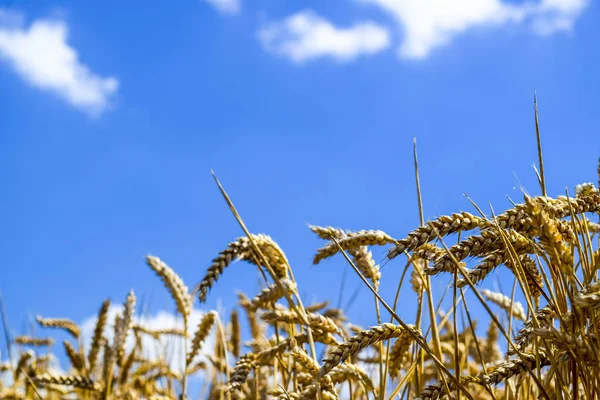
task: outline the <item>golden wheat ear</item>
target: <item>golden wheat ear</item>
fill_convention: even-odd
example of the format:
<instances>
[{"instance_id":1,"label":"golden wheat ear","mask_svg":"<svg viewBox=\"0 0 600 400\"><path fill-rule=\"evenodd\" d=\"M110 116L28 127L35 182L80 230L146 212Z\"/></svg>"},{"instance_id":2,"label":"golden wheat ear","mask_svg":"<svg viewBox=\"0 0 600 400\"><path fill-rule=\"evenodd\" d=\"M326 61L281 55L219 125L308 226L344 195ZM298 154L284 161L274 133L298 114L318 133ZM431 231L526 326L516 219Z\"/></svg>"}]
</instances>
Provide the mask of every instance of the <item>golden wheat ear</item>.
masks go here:
<instances>
[{"instance_id":1,"label":"golden wheat ear","mask_svg":"<svg viewBox=\"0 0 600 400\"><path fill-rule=\"evenodd\" d=\"M324 359L324 363L319 372L320 377L324 376L337 365L363 349L371 345L381 341L399 337L406 331L403 327L389 323L385 323L380 325L372 327L357 334L331 351L328 356Z\"/></svg>"},{"instance_id":2,"label":"golden wheat ear","mask_svg":"<svg viewBox=\"0 0 600 400\"><path fill-rule=\"evenodd\" d=\"M388 253L388 258L392 259L406 251L411 251L419 247L440 237L455 233L472 230L480 227L489 226L489 221L467 212L455 213L449 216L442 216L435 220L429 222L413 231L406 237L400 240L396 241L396 245Z\"/></svg>"},{"instance_id":3,"label":"golden wheat ear","mask_svg":"<svg viewBox=\"0 0 600 400\"><path fill-rule=\"evenodd\" d=\"M77 352L70 342L66 341L63 341L63 345L67 356L73 368L79 373L84 373L85 367L85 360L81 353Z\"/></svg>"},{"instance_id":4,"label":"golden wheat ear","mask_svg":"<svg viewBox=\"0 0 600 400\"><path fill-rule=\"evenodd\" d=\"M182 314L184 321L188 320L193 308L193 301L187 287L179 275L170 267L160 259L149 254L146 259L148 265L161 279L175 301L177 306L177 310Z\"/></svg>"},{"instance_id":5,"label":"golden wheat ear","mask_svg":"<svg viewBox=\"0 0 600 400\"><path fill-rule=\"evenodd\" d=\"M13 343L17 344L35 347L51 346L55 343L53 338L36 338L29 336L22 335L24 336L18 336L14 338Z\"/></svg>"},{"instance_id":6,"label":"golden wheat ear","mask_svg":"<svg viewBox=\"0 0 600 400\"><path fill-rule=\"evenodd\" d=\"M93 372L96 365L98 359L98 355L103 344L104 338L104 332L107 322L108 317L108 313L111 303L108 299L103 302L98 314L90 347L88 354L88 365L91 374Z\"/></svg>"},{"instance_id":7,"label":"golden wheat ear","mask_svg":"<svg viewBox=\"0 0 600 400\"><path fill-rule=\"evenodd\" d=\"M241 237L228 244L227 248L220 252L218 256L214 258L205 275L201 282L194 288L193 293L197 293L201 303L205 302L210 290L223 273L226 268L236 259L247 261L261 268L265 267L264 263L252 246L252 240L266 261L280 279L286 278L288 274L289 263L284 253L276 242L268 236L263 234L254 234L250 237Z\"/></svg>"},{"instance_id":8,"label":"golden wheat ear","mask_svg":"<svg viewBox=\"0 0 600 400\"><path fill-rule=\"evenodd\" d=\"M186 365L189 366L195 357L198 355L203 343L207 337L216 320L217 316L218 315L216 311L210 311L203 316L193 337L191 347L189 351L186 356Z\"/></svg>"},{"instance_id":9,"label":"golden wheat ear","mask_svg":"<svg viewBox=\"0 0 600 400\"><path fill-rule=\"evenodd\" d=\"M48 384L61 385L71 386L80 389L95 391L99 390L99 385L89 378L84 377L80 376L70 375L59 375L43 374L41 375L35 376L34 381L38 384L43 386Z\"/></svg>"},{"instance_id":10,"label":"golden wheat ear","mask_svg":"<svg viewBox=\"0 0 600 400\"><path fill-rule=\"evenodd\" d=\"M227 388L228 392L232 392L240 389L242 385L246 382L250 373L256 364L256 357L254 353L251 353L241 356L236 365L228 383Z\"/></svg>"},{"instance_id":11,"label":"golden wheat ear","mask_svg":"<svg viewBox=\"0 0 600 400\"><path fill-rule=\"evenodd\" d=\"M338 253L340 247L345 250L354 249L364 246L394 244L398 242L383 231L377 230L363 230L356 232L348 232L336 242L332 242L317 250L313 260L313 264L317 264L325 259L333 256ZM330 238L335 240L335 235Z\"/></svg>"},{"instance_id":12,"label":"golden wheat ear","mask_svg":"<svg viewBox=\"0 0 600 400\"><path fill-rule=\"evenodd\" d=\"M253 312L261 308L267 309L272 307L277 301L284 297L286 293L291 294L295 292L297 286L293 282L287 279L281 279L281 285L274 284L265 288L249 302L247 306L249 310Z\"/></svg>"},{"instance_id":13,"label":"golden wheat ear","mask_svg":"<svg viewBox=\"0 0 600 400\"><path fill-rule=\"evenodd\" d=\"M236 359L240 356L241 338L241 329L238 312L235 308L231 313L230 320L230 335L228 343L230 352Z\"/></svg>"},{"instance_id":14,"label":"golden wheat ear","mask_svg":"<svg viewBox=\"0 0 600 400\"><path fill-rule=\"evenodd\" d=\"M514 301L509 297L501 293L497 292L493 292L487 289L483 289L479 292L489 300L497 305L513 317L519 320L524 321L527 319L524 307L520 302Z\"/></svg>"},{"instance_id":15,"label":"golden wheat ear","mask_svg":"<svg viewBox=\"0 0 600 400\"><path fill-rule=\"evenodd\" d=\"M36 319L40 326L47 328L51 328L60 329L64 330L70 334L76 339L79 339L80 334L80 330L79 326L72 321L68 319L62 318L58 319L52 318L43 318L38 315Z\"/></svg>"}]
</instances>

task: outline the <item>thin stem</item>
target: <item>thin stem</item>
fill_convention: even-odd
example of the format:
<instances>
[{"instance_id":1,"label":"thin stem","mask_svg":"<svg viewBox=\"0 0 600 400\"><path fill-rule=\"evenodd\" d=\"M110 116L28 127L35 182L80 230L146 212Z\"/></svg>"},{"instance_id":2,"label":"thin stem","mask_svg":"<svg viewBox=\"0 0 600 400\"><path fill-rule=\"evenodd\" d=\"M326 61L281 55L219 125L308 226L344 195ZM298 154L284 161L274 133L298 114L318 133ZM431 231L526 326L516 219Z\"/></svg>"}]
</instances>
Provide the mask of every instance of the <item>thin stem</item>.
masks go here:
<instances>
[{"instance_id":1,"label":"thin stem","mask_svg":"<svg viewBox=\"0 0 600 400\"><path fill-rule=\"evenodd\" d=\"M534 88L534 107L535 121L536 131L537 147L539 163L540 173L540 183L542 191L543 196L547 196L546 188L544 168L542 150L540 129L539 128L539 118L538 113L537 94Z\"/></svg>"},{"instance_id":2,"label":"thin stem","mask_svg":"<svg viewBox=\"0 0 600 400\"><path fill-rule=\"evenodd\" d=\"M9 360L12 362L11 342L12 342L9 331L7 318L3 299L1 289L0 291L0 311L2 318L3 329L4 333L5 339Z\"/></svg>"},{"instance_id":3,"label":"thin stem","mask_svg":"<svg viewBox=\"0 0 600 400\"><path fill-rule=\"evenodd\" d=\"M182 375L182 379L181 383L182 387L182 391L180 397L181 400L186 400L187 396L187 384L188 370L189 366L187 362L188 340L188 327L187 318L185 315L183 319L184 321L184 342L183 346L184 354L184 363L185 367Z\"/></svg>"},{"instance_id":4,"label":"thin stem","mask_svg":"<svg viewBox=\"0 0 600 400\"><path fill-rule=\"evenodd\" d=\"M413 152L415 172L417 195L419 209L420 225L424 225L424 215L422 201L420 183L418 163L417 148L417 142L416 137L413 140Z\"/></svg>"}]
</instances>

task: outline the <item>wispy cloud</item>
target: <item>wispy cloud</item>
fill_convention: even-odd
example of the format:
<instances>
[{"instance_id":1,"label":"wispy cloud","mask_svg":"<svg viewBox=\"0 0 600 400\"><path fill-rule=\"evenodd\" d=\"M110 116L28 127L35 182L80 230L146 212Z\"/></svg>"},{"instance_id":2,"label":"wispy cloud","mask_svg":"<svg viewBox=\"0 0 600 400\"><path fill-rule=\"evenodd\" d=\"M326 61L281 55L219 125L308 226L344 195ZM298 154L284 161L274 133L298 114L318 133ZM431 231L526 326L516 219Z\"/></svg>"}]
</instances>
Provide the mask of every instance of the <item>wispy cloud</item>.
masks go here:
<instances>
[{"instance_id":1,"label":"wispy cloud","mask_svg":"<svg viewBox=\"0 0 600 400\"><path fill-rule=\"evenodd\" d=\"M584 10L588 4L588 0L543 0L541 4L535 9L532 25L536 33L543 35L549 35L561 31L571 31L576 20Z\"/></svg>"},{"instance_id":2,"label":"wispy cloud","mask_svg":"<svg viewBox=\"0 0 600 400\"><path fill-rule=\"evenodd\" d=\"M21 15L0 10L0 59L12 67L23 80L34 87L55 93L73 106L94 116L99 115L110 106L110 97L116 93L120 82L114 77L100 77L79 60L78 52L67 43L68 31L67 26L63 21L47 19L34 20L29 26L25 26Z\"/></svg>"},{"instance_id":3,"label":"wispy cloud","mask_svg":"<svg viewBox=\"0 0 600 400\"><path fill-rule=\"evenodd\" d=\"M392 16L400 26L403 36L398 51L399 57L411 59L421 59L427 57L433 49L447 45L457 36L471 28L479 26L491 27L509 24L527 24L539 35L549 35L559 31L569 31L587 4L588 0L542 0L538 2L510 3L498 0L361 0L365 3L374 4Z\"/></svg>"},{"instance_id":4,"label":"wispy cloud","mask_svg":"<svg viewBox=\"0 0 600 400\"><path fill-rule=\"evenodd\" d=\"M310 10L305 10L293 15L282 21L270 23L260 28L258 36L264 47L269 51L289 58L293 61L299 63L320 57L331 57L340 61L350 61L362 55L378 53L390 46L390 36L388 30L373 22L362 22L347 28L339 28Z\"/></svg>"},{"instance_id":5,"label":"wispy cloud","mask_svg":"<svg viewBox=\"0 0 600 400\"><path fill-rule=\"evenodd\" d=\"M238 15L241 11L241 0L202 0L207 3L208 3L217 9L220 13L230 15Z\"/></svg>"}]
</instances>

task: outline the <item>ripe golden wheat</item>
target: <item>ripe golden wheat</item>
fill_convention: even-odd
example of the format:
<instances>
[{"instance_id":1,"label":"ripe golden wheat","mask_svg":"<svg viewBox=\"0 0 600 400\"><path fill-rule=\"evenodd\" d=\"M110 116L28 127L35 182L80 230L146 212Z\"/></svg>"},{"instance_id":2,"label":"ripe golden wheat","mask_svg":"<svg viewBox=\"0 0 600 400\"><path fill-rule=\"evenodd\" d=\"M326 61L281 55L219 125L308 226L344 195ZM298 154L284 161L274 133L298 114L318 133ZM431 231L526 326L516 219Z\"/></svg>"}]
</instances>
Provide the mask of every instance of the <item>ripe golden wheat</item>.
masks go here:
<instances>
[{"instance_id":1,"label":"ripe golden wheat","mask_svg":"<svg viewBox=\"0 0 600 400\"><path fill-rule=\"evenodd\" d=\"M361 328L349 321L346 310L321 302L305 306L285 253L271 237L260 234L237 238L216 256L192 292L174 270L154 255L145 259L170 294L183 321L183 328L150 328L135 321L136 297L131 291L113 325L108 321L110 301L102 302L89 347L84 346L79 325L67 319L37 318L40 327L64 330L70 336L62 343L69 365L60 373L50 367L53 338L22 335L11 340L14 350L0 366L0 399L194 399L187 389L189 376L201 376L202 398L219 399L455 399L511 399L600 398L600 276L599 225L590 220L600 215L600 192L592 183L577 186L574 196L525 196L523 201L493 218L462 212L436 218L398 239L380 230L349 231L332 227L310 226L310 230L327 243L315 252L314 265L341 253L373 294L373 327ZM255 295L238 294L238 308L226 316L214 310L205 313L196 327L189 325L196 293L202 305L228 266L238 258L261 270L264 288ZM408 286L414 293L409 309L415 313L414 321L405 321L396 314L399 299L383 299L378 291L386 277L372 255L371 246L388 246L386 262L410 272L410 285L398 282L398 292ZM181 366L173 365L166 356L147 359L149 340L153 346L165 345L161 339L184 341ZM501 267L512 280L504 293L480 287ZM476 306L488 329L479 333L472 311ZM446 293L433 293L432 278L449 284ZM460 238L451 245L452 234ZM405 263L397 261L405 254Z\"/></svg>"}]
</instances>

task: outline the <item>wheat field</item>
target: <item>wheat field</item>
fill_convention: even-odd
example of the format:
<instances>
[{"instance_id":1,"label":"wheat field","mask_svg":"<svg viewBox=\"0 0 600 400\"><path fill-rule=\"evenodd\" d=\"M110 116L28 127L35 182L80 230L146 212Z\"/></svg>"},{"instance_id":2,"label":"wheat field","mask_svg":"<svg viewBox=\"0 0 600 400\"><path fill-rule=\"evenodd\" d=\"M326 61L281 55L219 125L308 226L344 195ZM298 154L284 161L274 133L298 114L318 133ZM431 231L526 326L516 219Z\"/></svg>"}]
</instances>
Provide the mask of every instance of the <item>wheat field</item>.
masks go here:
<instances>
[{"instance_id":1,"label":"wheat field","mask_svg":"<svg viewBox=\"0 0 600 400\"><path fill-rule=\"evenodd\" d=\"M161 279L172 298L182 322L180 329L152 329L134 321L136 295L130 291L114 321L108 319L110 301L101 304L91 344L83 345L80 327L70 320L38 317L41 335L11 337L12 352L0 365L0 399L192 399L188 389L191 378L202 375L201 399L353 399L600 399L600 281L599 225L594 221L600 213L600 191L593 183L580 184L572 195L547 196L540 146L539 177L541 196L524 195L523 201L499 214L487 215L474 204L474 212L458 212L426 222L421 215L421 226L400 239L378 230L349 231L335 227L309 226L324 243L314 254L314 265L332 257L343 257L373 295L378 325L363 328L351 322L342 310L327 303L305 304L285 253L269 235L250 233L219 181L215 181L245 234L221 249L195 287L189 288L174 270L158 257L147 255L147 266ZM238 293L238 309L222 316L215 310L205 313L198 324L191 325L190 316L196 302L202 305L235 260L255 265L265 287L257 294ZM404 270L394 299L380 297L379 286L385 274L370 252L373 246L383 246L387 254L384 261ZM182 341L181 365L174 366L165 359L147 359L144 347L150 338L158 343L164 336ZM69 337L62 346L70 364L59 374L51 367L53 338L44 336L52 329L64 330ZM479 286L497 269L509 270L516 284L510 293L495 292ZM400 289L413 291L415 319L405 321L396 314ZM435 279L448 279L450 284L446 293L435 293L431 282ZM476 319L469 309L476 306L485 309L485 318ZM416 183L420 194L415 146ZM442 298L451 307L442 309ZM135 345L126 346L128 337Z\"/></svg>"}]
</instances>

